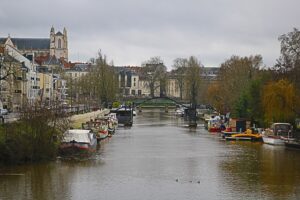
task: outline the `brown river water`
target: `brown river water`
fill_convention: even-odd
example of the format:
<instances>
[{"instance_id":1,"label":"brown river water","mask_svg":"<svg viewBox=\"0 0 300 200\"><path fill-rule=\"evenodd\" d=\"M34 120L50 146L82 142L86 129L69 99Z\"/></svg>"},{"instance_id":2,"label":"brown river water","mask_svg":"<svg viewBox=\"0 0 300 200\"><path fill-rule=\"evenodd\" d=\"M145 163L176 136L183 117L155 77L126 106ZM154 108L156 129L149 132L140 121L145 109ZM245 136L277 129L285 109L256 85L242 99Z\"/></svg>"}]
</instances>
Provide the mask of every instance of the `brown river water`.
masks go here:
<instances>
[{"instance_id":1,"label":"brown river water","mask_svg":"<svg viewBox=\"0 0 300 200\"><path fill-rule=\"evenodd\" d=\"M102 142L96 154L89 158L81 160L74 160L58 158L51 162L18 166L0 167L0 200L18 199L23 200L31 199L38 200L94 200L99 199L110 200L149 200L161 199L165 200L224 199L300 199L300 151L288 149L284 147L272 146L261 143L245 142L229 142L221 141L218 137L207 132L199 121L198 129L189 129L184 127L184 121L180 118L176 118L172 112L166 113L162 110L144 110L134 118L134 125L130 128L119 127L113 137Z\"/></svg>"}]
</instances>

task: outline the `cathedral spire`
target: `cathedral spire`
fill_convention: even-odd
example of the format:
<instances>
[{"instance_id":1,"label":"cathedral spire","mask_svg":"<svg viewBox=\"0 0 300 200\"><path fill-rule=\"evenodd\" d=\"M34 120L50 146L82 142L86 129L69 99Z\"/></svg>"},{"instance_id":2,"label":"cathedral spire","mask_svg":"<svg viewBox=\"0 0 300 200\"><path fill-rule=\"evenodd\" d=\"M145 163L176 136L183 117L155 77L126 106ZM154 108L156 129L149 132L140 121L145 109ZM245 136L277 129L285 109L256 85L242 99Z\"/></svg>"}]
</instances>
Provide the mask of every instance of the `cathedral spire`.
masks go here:
<instances>
[{"instance_id":1,"label":"cathedral spire","mask_svg":"<svg viewBox=\"0 0 300 200\"><path fill-rule=\"evenodd\" d=\"M54 34L55 32L54 27L52 25L50 32L50 34Z\"/></svg>"},{"instance_id":2,"label":"cathedral spire","mask_svg":"<svg viewBox=\"0 0 300 200\"><path fill-rule=\"evenodd\" d=\"M66 36L67 36L67 31L65 27L64 27L63 31L63 35Z\"/></svg>"}]
</instances>

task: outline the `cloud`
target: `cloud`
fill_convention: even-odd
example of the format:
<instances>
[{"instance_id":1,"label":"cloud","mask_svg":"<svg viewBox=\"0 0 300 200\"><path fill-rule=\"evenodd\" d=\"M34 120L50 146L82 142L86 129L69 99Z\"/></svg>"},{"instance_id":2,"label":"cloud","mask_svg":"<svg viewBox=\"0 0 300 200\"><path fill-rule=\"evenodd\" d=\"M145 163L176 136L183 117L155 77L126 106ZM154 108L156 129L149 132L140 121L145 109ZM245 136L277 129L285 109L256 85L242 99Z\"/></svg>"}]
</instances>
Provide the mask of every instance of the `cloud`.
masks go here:
<instances>
[{"instance_id":1,"label":"cloud","mask_svg":"<svg viewBox=\"0 0 300 200\"><path fill-rule=\"evenodd\" d=\"M256 0L249 1L229 0L162 0L141 1L137 0L117 0L113 1L107 0L81 0L77 1L67 0L25 0L21 1L13 0L4 0L0 9L1 37L5 36L9 33L14 37L49 37L49 32L52 25L58 30L62 30L64 26L68 29L70 59L73 61L77 60L86 61L90 58L95 57L99 48L117 65L139 65L144 61L154 56L159 56L165 61L166 65L171 66L174 59L180 57L196 56L205 66L218 66L232 55L246 56L261 53L267 66L274 64L279 55L280 49L278 36L291 31L293 27L300 27L300 13L298 9L300 5L299 0L266 0L262 1Z\"/></svg>"}]
</instances>

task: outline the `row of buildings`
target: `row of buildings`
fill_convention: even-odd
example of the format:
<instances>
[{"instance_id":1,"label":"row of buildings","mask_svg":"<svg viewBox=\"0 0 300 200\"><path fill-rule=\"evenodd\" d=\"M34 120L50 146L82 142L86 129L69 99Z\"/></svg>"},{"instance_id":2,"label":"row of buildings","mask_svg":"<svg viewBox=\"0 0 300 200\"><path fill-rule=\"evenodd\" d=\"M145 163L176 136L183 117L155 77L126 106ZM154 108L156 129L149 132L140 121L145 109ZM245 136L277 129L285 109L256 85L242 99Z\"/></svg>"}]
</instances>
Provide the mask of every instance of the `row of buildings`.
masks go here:
<instances>
[{"instance_id":1,"label":"row of buildings","mask_svg":"<svg viewBox=\"0 0 300 200\"><path fill-rule=\"evenodd\" d=\"M66 98L66 81L62 79L58 73L53 73L53 67L68 62L68 45L67 32L65 27L62 34L59 30L56 34L53 26L50 31L49 38L11 38L10 36L0 39L0 107L7 108L12 111L17 111L24 103L33 103L39 100L47 102L51 105L51 101L58 100L62 100Z\"/></svg>"},{"instance_id":2,"label":"row of buildings","mask_svg":"<svg viewBox=\"0 0 300 200\"><path fill-rule=\"evenodd\" d=\"M13 38L9 36L4 38L0 38L0 107L7 108L12 111L18 111L26 102L31 104L37 101L50 105L54 102L70 103L70 100L74 102L78 101L78 97L81 91L76 91L71 94L70 87L81 77L86 75L94 65L90 63L73 63L68 60L68 40L66 27L62 31L55 32L54 26L50 30L49 38ZM138 96L143 97L151 95L149 86L141 74L142 67L134 67L120 66L114 68L119 77L119 93L123 96ZM176 79L173 78L171 73L169 73L166 88L166 95L170 97L180 97L180 92ZM201 75L208 80L214 80L218 72L218 68L204 68ZM156 88L154 95L159 97L160 91Z\"/></svg>"}]
</instances>

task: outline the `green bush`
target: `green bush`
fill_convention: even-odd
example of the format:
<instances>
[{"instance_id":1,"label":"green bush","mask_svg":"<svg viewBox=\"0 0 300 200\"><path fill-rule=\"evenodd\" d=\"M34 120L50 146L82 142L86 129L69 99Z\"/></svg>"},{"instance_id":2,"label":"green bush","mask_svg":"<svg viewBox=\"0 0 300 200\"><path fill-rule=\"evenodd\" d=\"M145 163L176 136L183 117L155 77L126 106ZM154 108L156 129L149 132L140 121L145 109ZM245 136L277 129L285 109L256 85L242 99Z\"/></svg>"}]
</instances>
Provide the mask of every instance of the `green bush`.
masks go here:
<instances>
[{"instance_id":1,"label":"green bush","mask_svg":"<svg viewBox=\"0 0 300 200\"><path fill-rule=\"evenodd\" d=\"M115 101L114 103L113 101L112 108L119 108L121 105L121 103L117 101Z\"/></svg>"},{"instance_id":2,"label":"green bush","mask_svg":"<svg viewBox=\"0 0 300 200\"><path fill-rule=\"evenodd\" d=\"M56 131L53 131L52 127L47 125L43 124L45 126L38 126L30 124L26 124L23 122L17 122L12 124L5 124L0 133L0 163L14 163L33 162L52 159L56 157L57 149L59 142L54 140L55 136L60 134Z\"/></svg>"},{"instance_id":3,"label":"green bush","mask_svg":"<svg viewBox=\"0 0 300 200\"><path fill-rule=\"evenodd\" d=\"M64 113L57 109L50 110L46 108L36 107L29 107L21 112L21 119L17 122L2 125L0 128L0 163L11 163L15 164L27 162L33 162L46 160L50 160L56 157L59 144L62 137L62 133L66 130L69 125L68 121Z\"/></svg>"}]
</instances>

